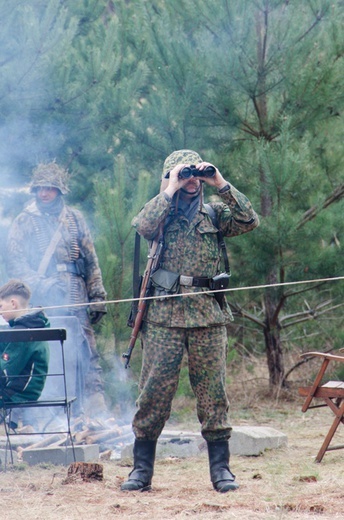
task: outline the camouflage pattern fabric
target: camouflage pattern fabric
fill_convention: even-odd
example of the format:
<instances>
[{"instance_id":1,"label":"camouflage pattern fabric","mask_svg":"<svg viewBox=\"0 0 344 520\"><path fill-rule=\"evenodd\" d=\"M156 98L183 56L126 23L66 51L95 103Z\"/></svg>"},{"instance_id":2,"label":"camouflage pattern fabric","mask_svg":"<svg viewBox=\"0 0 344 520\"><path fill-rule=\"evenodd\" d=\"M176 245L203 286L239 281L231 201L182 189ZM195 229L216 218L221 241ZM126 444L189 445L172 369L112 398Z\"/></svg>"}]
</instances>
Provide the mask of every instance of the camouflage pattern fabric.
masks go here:
<instances>
[{"instance_id":1,"label":"camouflage pattern fabric","mask_svg":"<svg viewBox=\"0 0 344 520\"><path fill-rule=\"evenodd\" d=\"M175 151L169 155L166 159L164 163L163 170L163 178L167 172L173 169L176 165L181 164L196 165L202 162L202 160L198 153L187 149Z\"/></svg>"},{"instance_id":2,"label":"camouflage pattern fabric","mask_svg":"<svg viewBox=\"0 0 344 520\"><path fill-rule=\"evenodd\" d=\"M176 391L184 352L187 351L190 382L194 393L197 399L197 415L201 425L201 432L204 438L209 441L216 441L225 440L230 437L231 427L228 420L228 413L229 405L225 390L225 378L227 343L227 335L225 326L193 329L172 329L146 324L142 335L143 353L143 363L139 387L141 392L137 403L138 409L133 421L133 430L136 438L142 440L156 440L159 436L170 415L172 400Z\"/></svg>"},{"instance_id":3,"label":"camouflage pattern fabric","mask_svg":"<svg viewBox=\"0 0 344 520\"><path fill-rule=\"evenodd\" d=\"M9 232L7 248L7 270L10 277L22 279L29 285L32 291L31 305L44 307L92 302L100 302L96 305L92 305L92 310L106 312L105 303L106 296L98 261L91 235L85 220L81 212L64 205L60 215L42 213L37 206L36 201L32 201L16 218L12 224ZM98 373L98 356L94 334L90 321L87 306L75 307L46 311L50 315L74 315L78 317L88 339L92 355L91 364L96 366L94 373ZM45 275L40 275L37 271L45 250L58 226L62 221L61 238L56 247L48 269ZM85 274L84 278L74 273L57 269L58 266L63 266L77 260L82 254L84 258ZM94 384L98 388L101 380L98 375Z\"/></svg>"},{"instance_id":4,"label":"camouflage pattern fabric","mask_svg":"<svg viewBox=\"0 0 344 520\"><path fill-rule=\"evenodd\" d=\"M56 162L46 163L41 163L34 169L32 181L30 185L31 192L34 192L37 188L42 187L53 187L59 189L62 194L67 194L69 190L67 185L69 176L67 171L55 163Z\"/></svg>"},{"instance_id":5,"label":"camouflage pattern fabric","mask_svg":"<svg viewBox=\"0 0 344 520\"><path fill-rule=\"evenodd\" d=\"M187 287L181 286L180 294L193 292L202 293L192 296L156 299L149 303L141 334L143 353L143 363L140 381L140 394L137 402L138 408L133 421L133 429L137 440L157 440L170 414L172 400L177 388L183 353L187 352L190 381L197 400L197 411L203 437L208 441L220 441L229 439L231 429L228 417L228 402L225 389L226 351L227 345L226 324L232 319L228 303L221 309L214 296L208 288ZM166 223L164 232L165 244L161 265L163 269L186 276L210 278L218 274L221 259L218 247L217 232L205 207L201 206L190 222L182 215L174 216L172 208L173 201L162 192L147 203L132 223L138 232L148 240L154 239L162 222ZM219 194L223 202L212 203L223 236L232 237L248 232L257 227L259 220L246 196L230 184L230 190ZM164 174L181 161L186 164L197 161L193 151L178 151L165 160Z\"/></svg>"},{"instance_id":6,"label":"camouflage pattern fabric","mask_svg":"<svg viewBox=\"0 0 344 520\"><path fill-rule=\"evenodd\" d=\"M181 216L172 220L165 230L165 247L161 267L167 270L187 276L200 277L214 277L218 272L221 258L218 248L217 231L203 205L201 210L197 212L190 224L185 217ZM228 323L231 318L231 314L227 304L222 311L211 292L206 288L200 289L196 287L181 287L181 294L201 291L205 294L179 298L155 300L149 303L148 310L144 320L168 327L194 327L211 326ZM233 237L250 231L256 227L259 220L246 196L231 186L231 190L219 195L224 202L210 203L216 213L220 229L225 237ZM160 223L170 216L171 201L166 200L165 194L161 193L146 204L138 216L133 219L133 224L137 231L148 240L153 239L157 232Z\"/></svg>"}]
</instances>

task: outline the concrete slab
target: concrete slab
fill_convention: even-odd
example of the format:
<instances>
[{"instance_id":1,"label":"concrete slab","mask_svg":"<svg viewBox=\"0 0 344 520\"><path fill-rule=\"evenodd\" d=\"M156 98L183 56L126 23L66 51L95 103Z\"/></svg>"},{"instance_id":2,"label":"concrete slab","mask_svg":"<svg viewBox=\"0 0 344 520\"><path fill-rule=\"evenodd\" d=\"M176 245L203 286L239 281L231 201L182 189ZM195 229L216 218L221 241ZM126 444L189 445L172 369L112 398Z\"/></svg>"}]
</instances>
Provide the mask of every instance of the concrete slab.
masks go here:
<instances>
[{"instance_id":1,"label":"concrete slab","mask_svg":"<svg viewBox=\"0 0 344 520\"><path fill-rule=\"evenodd\" d=\"M288 440L286 435L276 429L268 427L254 426L244 426L240 427L234 427L232 433L229 443L231 454L245 456L258 456L266 450L269 449L278 449L287 446Z\"/></svg>"},{"instance_id":2,"label":"concrete slab","mask_svg":"<svg viewBox=\"0 0 344 520\"><path fill-rule=\"evenodd\" d=\"M277 449L287 445L287 436L281 432L272 428L256 426L243 426L241 427L233 427L232 436L229 442L230 450L231 454L245 456L258 456L267 449ZM201 456L207 454L207 445L200 433L190 432L181 432L169 430L164 430L161 435L158 441L156 455L157 459L161 458L176 457L181 458ZM121 459L133 458L133 443L125 446L121 452Z\"/></svg>"},{"instance_id":3,"label":"concrete slab","mask_svg":"<svg viewBox=\"0 0 344 520\"><path fill-rule=\"evenodd\" d=\"M22 452L23 456L23 461L31 465L33 465L45 463L57 465L68 465L74 462L72 447L47 447L45 448L41 448L26 450ZM75 451L76 461L81 462L97 462L99 459L99 445L95 444L90 445L79 445L74 447Z\"/></svg>"}]
</instances>

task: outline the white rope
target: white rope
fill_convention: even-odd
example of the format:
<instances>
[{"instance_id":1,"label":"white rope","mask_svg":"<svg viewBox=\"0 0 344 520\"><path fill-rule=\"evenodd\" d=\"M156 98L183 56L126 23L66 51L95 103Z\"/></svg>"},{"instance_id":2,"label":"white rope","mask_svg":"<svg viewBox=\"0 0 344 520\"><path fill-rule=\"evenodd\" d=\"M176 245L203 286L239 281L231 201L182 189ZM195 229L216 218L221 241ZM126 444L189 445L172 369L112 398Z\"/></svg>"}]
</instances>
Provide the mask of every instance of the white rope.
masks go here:
<instances>
[{"instance_id":1,"label":"white rope","mask_svg":"<svg viewBox=\"0 0 344 520\"><path fill-rule=\"evenodd\" d=\"M54 306L45 306L44 310L53 309L58 309L87 306L88 307L96 306L102 304L111 305L109 304L130 303L136 301L144 300L148 301L157 299L159 300L167 298L194 296L199 295L204 295L205 291L200 291L196 292L192 292L173 294L155 296L151 296L143 298L132 298L113 300L108 300L99 302L91 302L85 303ZM252 286L239 287L210 291L213 293L221 293L241 291L256 290L268 288L306 284L330 282L344 280L344 275L339 277L327 278L322 278L311 280L306 280L290 282L285 282Z\"/></svg>"}]
</instances>

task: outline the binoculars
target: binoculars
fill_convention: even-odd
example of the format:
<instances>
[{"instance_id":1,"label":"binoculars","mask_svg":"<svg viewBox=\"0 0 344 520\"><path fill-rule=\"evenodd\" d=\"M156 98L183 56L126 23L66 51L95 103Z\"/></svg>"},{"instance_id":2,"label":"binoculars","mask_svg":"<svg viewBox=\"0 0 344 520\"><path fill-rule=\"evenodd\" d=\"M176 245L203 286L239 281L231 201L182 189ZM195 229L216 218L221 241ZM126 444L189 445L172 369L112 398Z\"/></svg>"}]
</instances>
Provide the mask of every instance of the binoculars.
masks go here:
<instances>
[{"instance_id":1,"label":"binoculars","mask_svg":"<svg viewBox=\"0 0 344 520\"><path fill-rule=\"evenodd\" d=\"M215 176L216 169L212 166L208 166L203 170L198 170L196 166L195 165L191 165L183 168L179 173L179 178L186 179L192 177L192 176L197 177L206 177L210 178ZM169 178L170 174L168 171L164 178Z\"/></svg>"}]
</instances>

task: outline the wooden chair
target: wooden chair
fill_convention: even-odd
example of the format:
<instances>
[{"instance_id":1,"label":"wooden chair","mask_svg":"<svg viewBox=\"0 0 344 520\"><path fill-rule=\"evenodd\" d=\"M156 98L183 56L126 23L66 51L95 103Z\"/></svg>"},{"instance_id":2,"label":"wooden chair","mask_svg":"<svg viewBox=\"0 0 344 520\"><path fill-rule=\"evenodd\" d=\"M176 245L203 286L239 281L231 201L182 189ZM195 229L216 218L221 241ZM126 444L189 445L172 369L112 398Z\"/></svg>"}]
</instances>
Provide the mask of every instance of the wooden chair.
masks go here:
<instances>
[{"instance_id":1,"label":"wooden chair","mask_svg":"<svg viewBox=\"0 0 344 520\"><path fill-rule=\"evenodd\" d=\"M317 357L323 360L313 383L311 386L299 388L299 395L306 397L305 401L302 407L302 412L306 412L309 409L323 407L329 407L336 416L314 461L320 463L325 453L332 450L343 449L344 445L329 446L332 439L340 423L344 423L344 381L330 381L322 383L327 369L330 363L337 362L344 363L344 356L317 352L308 352L301 355L301 358L308 358ZM314 399L320 399L323 403L310 406Z\"/></svg>"},{"instance_id":2,"label":"wooden chair","mask_svg":"<svg viewBox=\"0 0 344 520\"><path fill-rule=\"evenodd\" d=\"M72 432L71 431L71 405L76 400L76 396L69 396L67 388L64 343L66 339L66 329L44 328L46 329L22 329L0 330L0 342L19 342L42 341L48 341L50 346L50 351L53 348L60 348L60 363L57 371L49 371L45 376L47 381L50 377L57 392L53 395L44 396L44 392L37 401L23 401L17 402L3 401L2 407L4 419L4 424L7 441L6 444L5 469L7 462L7 451L10 452L11 461L13 464L13 455L12 450L11 437L19 434L11 426L11 417L12 411L16 409L37 408L47 408L50 412L57 407L61 408L65 411L66 420L66 424L52 430L47 431L47 426L51 421L51 417L46 423L42 430L28 433L21 432L20 435L39 435L66 434L66 449L69 444L72 448L72 454L74 462L76 461ZM52 345L50 342L56 342L60 343ZM66 464L67 462L67 448L66 450Z\"/></svg>"}]
</instances>

